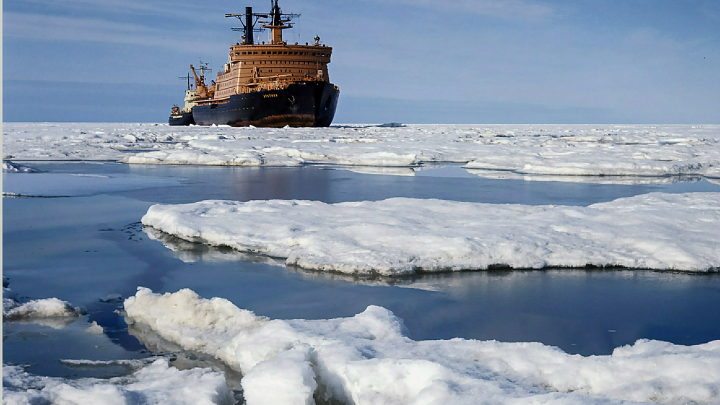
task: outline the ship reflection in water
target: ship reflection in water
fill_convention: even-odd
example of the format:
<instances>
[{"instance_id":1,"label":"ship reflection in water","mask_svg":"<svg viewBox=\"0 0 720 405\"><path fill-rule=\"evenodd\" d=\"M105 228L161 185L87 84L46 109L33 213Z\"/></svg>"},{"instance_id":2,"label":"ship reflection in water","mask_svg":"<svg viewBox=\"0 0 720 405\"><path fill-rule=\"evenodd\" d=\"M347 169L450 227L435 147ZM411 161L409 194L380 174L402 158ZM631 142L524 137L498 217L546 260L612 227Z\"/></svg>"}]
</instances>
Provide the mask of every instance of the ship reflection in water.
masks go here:
<instances>
[{"instance_id":1,"label":"ship reflection in water","mask_svg":"<svg viewBox=\"0 0 720 405\"><path fill-rule=\"evenodd\" d=\"M332 52L332 48L320 43L320 36L315 36L313 44L289 44L283 40L282 31L293 27L289 22L300 14L283 14L276 0L269 14L253 13L252 7L246 7L246 14L226 14L226 17L237 17L243 25L242 43L231 46L228 61L209 86L205 83L204 66L200 68L200 76L190 64L195 80L195 90L188 89L182 114L191 111L192 120L198 125L215 125L277 127L328 127L333 120L339 96L339 88L330 82L328 70ZM259 30L254 28L258 22L263 23L262 29L270 29L271 33L269 43L254 44L253 33ZM181 121L176 114L170 117L170 125L187 125Z\"/></svg>"}]
</instances>

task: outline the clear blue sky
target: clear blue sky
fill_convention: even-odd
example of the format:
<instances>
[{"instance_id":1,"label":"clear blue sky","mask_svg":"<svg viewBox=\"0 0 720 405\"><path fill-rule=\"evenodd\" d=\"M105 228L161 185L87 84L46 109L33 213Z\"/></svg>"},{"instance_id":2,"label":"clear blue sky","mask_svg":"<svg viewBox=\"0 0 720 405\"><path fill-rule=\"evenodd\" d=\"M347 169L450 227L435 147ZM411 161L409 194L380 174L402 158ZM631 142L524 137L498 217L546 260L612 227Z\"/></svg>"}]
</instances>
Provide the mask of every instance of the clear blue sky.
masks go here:
<instances>
[{"instance_id":1,"label":"clear blue sky","mask_svg":"<svg viewBox=\"0 0 720 405\"><path fill-rule=\"evenodd\" d=\"M720 123L720 1L716 0L354 0L280 0L283 11L303 14L284 35L290 42L308 42L317 34L334 49L329 78L342 89L335 123L381 122L432 123ZM5 121L81 121L166 122L172 104L181 104L185 85L178 77L187 74L189 63L208 62L215 72L227 60L228 46L239 41L238 20L223 17L225 13L242 13L247 5L260 12L269 11L271 1L103 0L3 0L3 104Z\"/></svg>"}]
</instances>

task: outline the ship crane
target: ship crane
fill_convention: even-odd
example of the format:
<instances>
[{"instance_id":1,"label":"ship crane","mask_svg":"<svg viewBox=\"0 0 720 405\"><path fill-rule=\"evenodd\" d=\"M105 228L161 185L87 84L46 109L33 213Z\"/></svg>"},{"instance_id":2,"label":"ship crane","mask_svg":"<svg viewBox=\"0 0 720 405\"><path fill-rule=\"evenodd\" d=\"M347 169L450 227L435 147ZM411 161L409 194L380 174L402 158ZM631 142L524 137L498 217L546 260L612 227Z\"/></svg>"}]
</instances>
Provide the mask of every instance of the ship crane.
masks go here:
<instances>
[{"instance_id":1,"label":"ship crane","mask_svg":"<svg viewBox=\"0 0 720 405\"><path fill-rule=\"evenodd\" d=\"M214 94L214 89L208 89L205 83L205 71L211 72L211 69L207 67L207 63L200 62L200 69L201 73L199 77L198 76L193 65L190 65L191 70L195 78L195 85L197 93L197 98L200 99L211 98Z\"/></svg>"}]
</instances>

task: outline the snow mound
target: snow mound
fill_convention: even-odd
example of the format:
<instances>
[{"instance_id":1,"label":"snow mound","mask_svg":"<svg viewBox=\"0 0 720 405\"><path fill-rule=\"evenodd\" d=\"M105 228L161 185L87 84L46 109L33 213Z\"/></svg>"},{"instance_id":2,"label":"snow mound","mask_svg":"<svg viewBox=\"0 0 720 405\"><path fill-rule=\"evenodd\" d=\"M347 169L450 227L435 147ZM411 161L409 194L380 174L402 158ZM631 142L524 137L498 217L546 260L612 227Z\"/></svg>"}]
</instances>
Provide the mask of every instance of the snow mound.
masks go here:
<instances>
[{"instance_id":1,"label":"snow mound","mask_svg":"<svg viewBox=\"0 0 720 405\"><path fill-rule=\"evenodd\" d=\"M105 332L104 331L103 327L99 325L96 321L93 321L90 326L86 329L86 332L90 334L101 335Z\"/></svg>"},{"instance_id":2,"label":"snow mound","mask_svg":"<svg viewBox=\"0 0 720 405\"><path fill-rule=\"evenodd\" d=\"M315 399L330 403L367 404L491 404L623 404L641 402L677 403L716 402L720 399L720 340L694 346L682 346L659 341L639 340L634 345L619 347L610 356L590 356L570 355L556 348L536 343L507 343L458 339L439 341L414 341L405 336L403 322L388 310L373 305L354 317L323 320L270 320L238 308L221 298L203 299L188 289L160 295L140 286L136 295L125 300L125 309L130 320L144 323L162 337L186 350L199 351L216 357L244 375L241 382L247 404L313 404Z\"/></svg>"},{"instance_id":3,"label":"snow mound","mask_svg":"<svg viewBox=\"0 0 720 405\"><path fill-rule=\"evenodd\" d=\"M23 304L9 304L7 311L4 302L3 321L10 321L32 319L39 318L62 317L76 317L85 313L84 309L74 307L69 303L56 298L49 298L30 301Z\"/></svg>"},{"instance_id":4,"label":"snow mound","mask_svg":"<svg viewBox=\"0 0 720 405\"><path fill-rule=\"evenodd\" d=\"M720 193L698 193L674 194L652 193L584 207L512 205L397 198L374 202L352 202L333 204L311 201L286 201L282 200L239 202L213 200L181 205L152 205L142 220L143 224L185 240L284 258L286 263L307 269L363 275L376 274L388 276L426 272L488 269L493 266L524 268L604 266L685 271L716 271L720 266Z\"/></svg>"},{"instance_id":5,"label":"snow mound","mask_svg":"<svg viewBox=\"0 0 720 405\"><path fill-rule=\"evenodd\" d=\"M21 366L3 365L3 403L7 405L22 404L89 404L104 405L127 404L197 404L202 405L234 403L232 396L226 387L224 378L221 373L199 368L181 371L169 366L166 359L159 359L128 376L105 379L84 378L78 379L68 379L36 376L28 373Z\"/></svg>"}]
</instances>

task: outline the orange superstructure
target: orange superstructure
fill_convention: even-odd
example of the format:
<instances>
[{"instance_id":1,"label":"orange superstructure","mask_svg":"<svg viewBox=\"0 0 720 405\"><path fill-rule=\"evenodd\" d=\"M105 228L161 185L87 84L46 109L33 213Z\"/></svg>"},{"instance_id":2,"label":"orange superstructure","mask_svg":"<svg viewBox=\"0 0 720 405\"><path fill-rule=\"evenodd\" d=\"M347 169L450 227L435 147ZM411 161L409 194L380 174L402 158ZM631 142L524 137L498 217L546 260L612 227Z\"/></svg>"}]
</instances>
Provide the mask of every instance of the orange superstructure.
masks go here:
<instances>
[{"instance_id":1,"label":"orange superstructure","mask_svg":"<svg viewBox=\"0 0 720 405\"><path fill-rule=\"evenodd\" d=\"M304 81L315 81L330 82L328 68L333 48L320 44L320 38L316 36L314 44L289 44L283 40L282 30L292 28L282 16L299 16L295 14L282 14L276 0L271 14L252 14L252 8L247 7L246 14L226 14L227 17L261 17L273 19L269 24L261 27L271 29L271 39L269 44L252 44L252 23L248 26L248 20L245 24L244 43L231 46L228 61L217 75L217 79L209 85L195 74L197 94L196 103L202 105L227 101L233 95L258 91L282 89L293 83ZM195 72L192 64L191 69Z\"/></svg>"}]
</instances>

